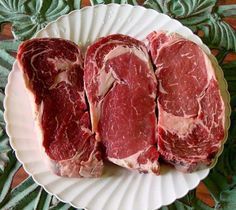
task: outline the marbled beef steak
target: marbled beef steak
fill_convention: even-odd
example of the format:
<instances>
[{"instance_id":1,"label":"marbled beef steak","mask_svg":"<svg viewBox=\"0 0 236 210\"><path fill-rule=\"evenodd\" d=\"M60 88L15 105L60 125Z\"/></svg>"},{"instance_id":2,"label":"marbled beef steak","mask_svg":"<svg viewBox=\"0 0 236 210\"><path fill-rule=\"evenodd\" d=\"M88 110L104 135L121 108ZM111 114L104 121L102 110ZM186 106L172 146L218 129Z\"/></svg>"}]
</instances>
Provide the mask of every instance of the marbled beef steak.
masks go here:
<instances>
[{"instance_id":1,"label":"marbled beef steak","mask_svg":"<svg viewBox=\"0 0 236 210\"><path fill-rule=\"evenodd\" d=\"M36 116L36 127L48 160L53 171L60 176L79 177L97 177L101 175L103 166L103 162L98 148L99 146L91 129L89 114L85 100L83 81L83 58L80 49L77 45L70 41L54 38L41 38L39 39L34 39L24 42L19 48L17 58L18 63L23 73L25 84L31 96L32 102Z\"/></svg>"},{"instance_id":2,"label":"marbled beef steak","mask_svg":"<svg viewBox=\"0 0 236 210\"><path fill-rule=\"evenodd\" d=\"M155 115L157 83L155 75L151 64L146 46L141 42L128 36L117 34L105 37L98 40L88 47L85 58L85 88L88 99L92 121L92 127L96 134L96 139L103 142L108 160L118 165L132 169L136 169L142 172L151 172L157 174L159 173L159 167L158 160L159 154L156 147L157 141L157 135L156 130L157 126L156 113Z\"/></svg>"},{"instance_id":3,"label":"marbled beef steak","mask_svg":"<svg viewBox=\"0 0 236 210\"><path fill-rule=\"evenodd\" d=\"M176 34L167 35L165 32L153 32L148 36L149 44L149 48L154 63L156 67L155 73L158 81L158 96L157 100L158 108L158 149L163 159L174 165L178 169L185 172L189 172L207 167L212 163L222 144L225 133L224 129L225 115L225 107L218 84L215 71L209 58L198 45Z\"/></svg>"}]
</instances>

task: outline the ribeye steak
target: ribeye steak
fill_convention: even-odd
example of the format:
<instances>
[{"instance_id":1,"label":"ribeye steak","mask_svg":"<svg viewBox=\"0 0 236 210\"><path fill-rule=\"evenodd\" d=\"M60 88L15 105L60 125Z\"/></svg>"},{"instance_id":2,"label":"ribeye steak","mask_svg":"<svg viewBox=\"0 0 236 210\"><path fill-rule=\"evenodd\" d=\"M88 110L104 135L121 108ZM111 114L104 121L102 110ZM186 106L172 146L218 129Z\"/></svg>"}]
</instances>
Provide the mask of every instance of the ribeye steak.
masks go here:
<instances>
[{"instance_id":1,"label":"ribeye steak","mask_svg":"<svg viewBox=\"0 0 236 210\"><path fill-rule=\"evenodd\" d=\"M25 84L30 94L36 116L36 126L41 139L43 147L45 151L51 167L55 173L61 176L78 177L96 177L100 176L102 172L103 164L99 150L99 146L91 130L89 115L85 100L83 81L83 58L80 50L77 45L70 41L54 38L41 38L29 40L23 43L19 48L17 58L19 66L23 73Z\"/></svg>"},{"instance_id":2,"label":"ribeye steak","mask_svg":"<svg viewBox=\"0 0 236 210\"><path fill-rule=\"evenodd\" d=\"M148 37L149 43L149 47L153 61L156 67L156 75L158 83L158 133L158 149L163 159L171 163L178 169L189 172L209 166L213 161L221 146L224 138L225 112L225 106L222 98L214 68L209 58L198 45L176 34L167 35L163 32L152 32Z\"/></svg>"},{"instance_id":3,"label":"ribeye steak","mask_svg":"<svg viewBox=\"0 0 236 210\"><path fill-rule=\"evenodd\" d=\"M142 42L128 36L116 34L100 39L88 47L85 58L85 88L89 103L93 129L96 133L96 139L102 141L105 146L106 155L109 160L115 164L129 168L136 169L142 172L150 172L158 174L159 170L158 158L159 154L156 147L156 133L157 123L155 111L156 103L155 104L156 96L157 84L156 80L146 47Z\"/></svg>"}]
</instances>

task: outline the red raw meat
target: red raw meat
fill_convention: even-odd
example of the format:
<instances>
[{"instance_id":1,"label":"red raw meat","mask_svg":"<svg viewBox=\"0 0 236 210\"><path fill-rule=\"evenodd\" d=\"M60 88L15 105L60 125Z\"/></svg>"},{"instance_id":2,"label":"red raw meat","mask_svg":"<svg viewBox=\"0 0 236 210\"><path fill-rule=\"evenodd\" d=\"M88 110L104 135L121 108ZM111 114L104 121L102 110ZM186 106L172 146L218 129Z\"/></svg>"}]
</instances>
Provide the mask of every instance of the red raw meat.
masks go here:
<instances>
[{"instance_id":1,"label":"red raw meat","mask_svg":"<svg viewBox=\"0 0 236 210\"><path fill-rule=\"evenodd\" d=\"M116 34L102 38L90 45L87 51L85 59L85 88L88 99L92 121L92 127L96 134L96 139L102 141L105 146L106 155L109 160L114 163L121 166L132 169L136 169L142 172L151 172L157 174L159 173L159 166L158 162L159 154L156 147L156 132L157 125L156 121L155 107L157 84L147 50L143 43L135 39L128 36Z\"/></svg>"},{"instance_id":2,"label":"red raw meat","mask_svg":"<svg viewBox=\"0 0 236 210\"><path fill-rule=\"evenodd\" d=\"M36 126L41 139L43 147L45 151L51 167L55 173L61 176L78 177L97 177L101 175L103 167L103 163L99 149L99 143L95 141L95 137L91 129L89 115L85 100L83 81L83 58L80 50L77 45L70 41L54 38L41 38L27 41L20 45L17 57L20 68L23 72L25 84L31 96L32 102L36 116Z\"/></svg>"},{"instance_id":3,"label":"red raw meat","mask_svg":"<svg viewBox=\"0 0 236 210\"><path fill-rule=\"evenodd\" d=\"M198 169L206 168L213 162L216 155L219 151L225 135L224 129L225 115L225 106L221 94L214 69L209 58L198 45L176 34L167 35L163 32L152 32L148 37L149 43L149 47L153 61L156 67L156 75L158 83L158 97L157 101L158 105L158 149L163 159L172 164L178 169L185 172L191 172Z\"/></svg>"}]
</instances>

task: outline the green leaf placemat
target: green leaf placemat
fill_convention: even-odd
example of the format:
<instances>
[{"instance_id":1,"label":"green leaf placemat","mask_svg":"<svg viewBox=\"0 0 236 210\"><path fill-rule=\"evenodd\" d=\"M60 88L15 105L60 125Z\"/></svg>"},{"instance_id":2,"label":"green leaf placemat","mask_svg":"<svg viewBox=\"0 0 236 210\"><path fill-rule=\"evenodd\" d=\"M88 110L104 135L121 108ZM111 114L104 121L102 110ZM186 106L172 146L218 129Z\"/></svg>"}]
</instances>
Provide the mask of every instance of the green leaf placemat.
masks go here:
<instances>
[{"instance_id":1,"label":"green leaf placemat","mask_svg":"<svg viewBox=\"0 0 236 210\"><path fill-rule=\"evenodd\" d=\"M90 0L91 5L114 3L122 4L141 5L147 8L151 8L159 12L164 13L178 20L188 27L195 33L200 35L204 43L217 52L216 57L224 72L228 84L231 97L231 106L232 110L231 119L231 126L229 130L229 135L223 152L219 159L217 164L210 172L207 178L203 181L215 202L214 207L209 207L196 196L196 190L192 190L184 197L175 201L173 204L161 208L161 210L232 210L236 209L236 61L224 62L228 54L236 53L236 31L228 23L224 21L225 18L234 17L236 23L236 4L230 5L218 5L216 0L147 0L143 3L139 3L135 0ZM81 5L81 0L0 0L0 25L7 22L12 23L12 32L14 36L15 40L0 41L0 210L7 210L9 209L16 210L24 209L29 210L33 209L38 210L70 210L75 209L68 204L58 201L55 197L48 194L29 177L20 184L14 188L10 188L14 176L21 165L17 160L13 151L9 145L8 138L5 131L5 123L3 117L3 109L4 89L7 82L7 78L15 59L12 55L16 52L18 46L21 41L32 37L36 32L42 28L49 22L75 9L80 9Z\"/></svg>"}]
</instances>

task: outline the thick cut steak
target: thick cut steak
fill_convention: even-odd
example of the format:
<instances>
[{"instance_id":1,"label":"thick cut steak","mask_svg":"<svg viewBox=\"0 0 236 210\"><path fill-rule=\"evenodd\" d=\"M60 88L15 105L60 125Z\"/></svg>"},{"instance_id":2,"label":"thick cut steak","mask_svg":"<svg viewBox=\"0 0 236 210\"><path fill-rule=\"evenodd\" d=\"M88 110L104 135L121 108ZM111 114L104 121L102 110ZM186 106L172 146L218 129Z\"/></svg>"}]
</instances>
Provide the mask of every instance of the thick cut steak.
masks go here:
<instances>
[{"instance_id":1,"label":"thick cut steak","mask_svg":"<svg viewBox=\"0 0 236 210\"><path fill-rule=\"evenodd\" d=\"M158 117L158 149L163 159L174 165L177 169L189 172L209 166L213 161L221 146L224 138L225 112L225 108L212 63L208 57L198 45L175 34L167 35L162 32L153 32L148 37L149 43L149 47L153 61L156 67L156 75L158 82L158 100L157 98L159 116Z\"/></svg>"},{"instance_id":2,"label":"thick cut steak","mask_svg":"<svg viewBox=\"0 0 236 210\"><path fill-rule=\"evenodd\" d=\"M79 47L70 41L53 38L41 38L27 41L20 45L17 57L18 63L23 73L25 84L30 93L36 117L36 126L45 151L51 167L55 173L61 176L78 177L96 177L100 176L102 172L103 164L99 150L99 146L91 130L89 115L85 100L83 84L83 59Z\"/></svg>"},{"instance_id":3,"label":"thick cut steak","mask_svg":"<svg viewBox=\"0 0 236 210\"><path fill-rule=\"evenodd\" d=\"M159 173L159 167L158 160L159 154L156 147L156 132L157 125L155 112L156 102L155 104L156 96L157 82L150 62L148 53L145 45L141 42L128 36L116 34L105 37L98 40L87 49L85 60L85 87L89 103L93 129L96 133L96 139L102 141L105 147L107 158L112 162L118 165L132 169L136 169L142 172L151 172L157 174Z\"/></svg>"}]
</instances>

